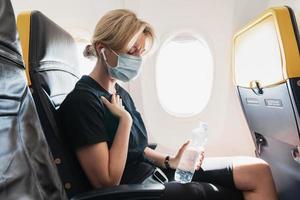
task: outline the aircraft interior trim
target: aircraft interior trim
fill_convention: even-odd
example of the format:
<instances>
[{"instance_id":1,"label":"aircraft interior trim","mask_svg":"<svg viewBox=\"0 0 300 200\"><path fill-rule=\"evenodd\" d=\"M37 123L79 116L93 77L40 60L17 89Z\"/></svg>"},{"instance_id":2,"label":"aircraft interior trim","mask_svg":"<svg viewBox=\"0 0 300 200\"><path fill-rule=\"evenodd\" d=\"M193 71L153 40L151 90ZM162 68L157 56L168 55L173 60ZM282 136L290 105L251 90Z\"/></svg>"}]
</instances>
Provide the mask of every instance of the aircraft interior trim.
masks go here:
<instances>
[{"instance_id":1,"label":"aircraft interior trim","mask_svg":"<svg viewBox=\"0 0 300 200\"><path fill-rule=\"evenodd\" d=\"M91 0L87 1L75 0L0 0L0 200L157 200L180 199L219 200L300 200L300 0L188 0Z\"/></svg>"}]
</instances>

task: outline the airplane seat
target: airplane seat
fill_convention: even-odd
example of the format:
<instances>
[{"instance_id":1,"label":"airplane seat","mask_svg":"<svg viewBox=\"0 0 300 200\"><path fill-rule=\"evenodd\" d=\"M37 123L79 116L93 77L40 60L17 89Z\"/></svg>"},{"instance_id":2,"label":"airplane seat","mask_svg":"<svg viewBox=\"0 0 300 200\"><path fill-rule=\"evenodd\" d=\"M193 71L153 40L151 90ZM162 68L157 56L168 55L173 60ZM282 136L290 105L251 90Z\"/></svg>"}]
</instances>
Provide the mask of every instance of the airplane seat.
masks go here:
<instances>
[{"instance_id":1,"label":"airplane seat","mask_svg":"<svg viewBox=\"0 0 300 200\"><path fill-rule=\"evenodd\" d=\"M18 17L18 28L21 40L26 66L28 82L30 85L42 126L49 145L54 158L53 160L57 167L62 182L69 198L78 199L112 199L116 198L125 199L158 199L162 194L164 189L164 185L124 185L96 190L81 194L92 189L75 155L68 146L67 142L63 139L56 110L60 105L68 93L72 90L79 78L78 73L78 66L76 45L72 36L52 21L39 11L22 12Z\"/></svg>"},{"instance_id":2,"label":"airplane seat","mask_svg":"<svg viewBox=\"0 0 300 200\"><path fill-rule=\"evenodd\" d=\"M299 117L300 107L300 79L299 34L294 14L291 8L287 7L276 7L269 9L256 19L235 34L233 42L233 68L235 82L243 111L247 121L256 149L256 155L266 161L270 164L280 200L289 200L300 199L300 156L299 129L300 121Z\"/></svg>"},{"instance_id":3,"label":"airplane seat","mask_svg":"<svg viewBox=\"0 0 300 200\"><path fill-rule=\"evenodd\" d=\"M60 131L56 110L60 105L68 93L72 90L79 78L77 70L78 64L75 43L71 35L58 26L38 11L20 13L18 17L17 22L23 49L26 66L27 76L28 80L37 109L42 126L54 159L53 161L56 165L62 181L68 195L69 196L85 191L91 188L87 179L80 167L75 155L65 147L69 144L64 143Z\"/></svg>"},{"instance_id":4,"label":"airplane seat","mask_svg":"<svg viewBox=\"0 0 300 200\"><path fill-rule=\"evenodd\" d=\"M52 200L61 199L67 199L65 193L54 165L52 159L48 146L39 121L35 105L33 99L26 82L25 72L18 35L16 29L16 23L13 9L10 0L2 0L0 3L0 95L0 189L0 199L12 200L19 199L48 199Z\"/></svg>"}]
</instances>

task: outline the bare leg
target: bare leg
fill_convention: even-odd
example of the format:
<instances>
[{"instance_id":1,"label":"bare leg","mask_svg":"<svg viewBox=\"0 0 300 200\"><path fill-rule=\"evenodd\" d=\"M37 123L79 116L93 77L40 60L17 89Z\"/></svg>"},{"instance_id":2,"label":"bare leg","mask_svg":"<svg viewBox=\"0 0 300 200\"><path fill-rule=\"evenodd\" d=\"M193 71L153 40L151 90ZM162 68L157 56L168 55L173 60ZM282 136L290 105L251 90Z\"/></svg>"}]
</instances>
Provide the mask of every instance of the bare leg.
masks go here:
<instances>
[{"instance_id":1,"label":"bare leg","mask_svg":"<svg viewBox=\"0 0 300 200\"><path fill-rule=\"evenodd\" d=\"M238 189L242 191L244 196L245 200L278 200L274 183L269 165L264 161L260 159L252 157L237 157L233 159L233 175L235 184Z\"/></svg>"}]
</instances>

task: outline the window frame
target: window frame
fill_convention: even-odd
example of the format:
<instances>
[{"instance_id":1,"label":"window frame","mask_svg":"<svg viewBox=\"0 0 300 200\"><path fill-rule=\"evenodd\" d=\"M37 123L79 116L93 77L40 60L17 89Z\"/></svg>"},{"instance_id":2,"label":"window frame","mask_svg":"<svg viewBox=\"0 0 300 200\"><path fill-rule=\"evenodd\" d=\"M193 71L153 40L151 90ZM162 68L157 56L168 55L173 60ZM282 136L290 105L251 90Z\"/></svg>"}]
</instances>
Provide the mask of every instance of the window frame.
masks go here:
<instances>
[{"instance_id":1,"label":"window frame","mask_svg":"<svg viewBox=\"0 0 300 200\"><path fill-rule=\"evenodd\" d=\"M214 86L215 70L215 61L214 52L210 44L212 43L210 39L203 34L199 34L197 30L197 32L192 30L185 30L183 31L177 31L166 35L158 47L157 50L155 61L154 73L155 75L155 92L157 96L159 104L165 112L174 117L180 118L183 119L192 118L200 115L207 107L211 98ZM211 60L211 77L210 90L208 95L207 100L203 105L201 109L199 109L199 111L192 113L182 113L174 112L167 107L162 101L158 91L158 81L157 77L158 71L157 69L161 50L172 40L181 35L187 35L188 37L192 37L196 39L207 49L210 54Z\"/></svg>"}]
</instances>

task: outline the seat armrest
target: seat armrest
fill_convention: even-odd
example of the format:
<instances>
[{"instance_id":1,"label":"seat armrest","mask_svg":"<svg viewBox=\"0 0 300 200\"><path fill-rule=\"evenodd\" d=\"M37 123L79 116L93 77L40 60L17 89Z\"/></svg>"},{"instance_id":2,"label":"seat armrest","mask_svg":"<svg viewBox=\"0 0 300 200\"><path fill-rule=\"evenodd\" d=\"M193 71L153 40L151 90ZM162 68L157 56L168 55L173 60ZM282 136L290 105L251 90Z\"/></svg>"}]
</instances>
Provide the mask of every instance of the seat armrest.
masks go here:
<instances>
[{"instance_id":1,"label":"seat armrest","mask_svg":"<svg viewBox=\"0 0 300 200\"><path fill-rule=\"evenodd\" d=\"M149 142L148 147L154 150L156 149L157 145L157 143L150 143Z\"/></svg>"},{"instance_id":2,"label":"seat armrest","mask_svg":"<svg viewBox=\"0 0 300 200\"><path fill-rule=\"evenodd\" d=\"M99 189L84 193L71 198L71 200L110 200L114 199L123 200L137 200L141 199L146 200L158 200L163 194L165 188L164 185L158 184L145 185L143 184L134 184L130 185L122 185L104 188Z\"/></svg>"}]
</instances>

